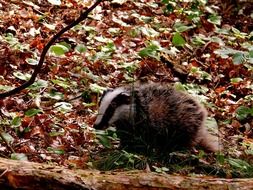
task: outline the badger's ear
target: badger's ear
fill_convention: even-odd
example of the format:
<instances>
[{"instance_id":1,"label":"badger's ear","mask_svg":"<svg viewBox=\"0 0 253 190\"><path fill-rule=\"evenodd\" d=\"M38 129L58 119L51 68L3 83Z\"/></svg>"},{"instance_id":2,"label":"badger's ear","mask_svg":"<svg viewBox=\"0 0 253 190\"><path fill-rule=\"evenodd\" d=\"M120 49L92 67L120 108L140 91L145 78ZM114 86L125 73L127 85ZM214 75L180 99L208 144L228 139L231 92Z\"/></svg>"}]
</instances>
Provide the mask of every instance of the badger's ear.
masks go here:
<instances>
[{"instance_id":1,"label":"badger's ear","mask_svg":"<svg viewBox=\"0 0 253 190\"><path fill-rule=\"evenodd\" d=\"M130 93L128 92L121 92L120 95L124 97L130 97Z\"/></svg>"}]
</instances>

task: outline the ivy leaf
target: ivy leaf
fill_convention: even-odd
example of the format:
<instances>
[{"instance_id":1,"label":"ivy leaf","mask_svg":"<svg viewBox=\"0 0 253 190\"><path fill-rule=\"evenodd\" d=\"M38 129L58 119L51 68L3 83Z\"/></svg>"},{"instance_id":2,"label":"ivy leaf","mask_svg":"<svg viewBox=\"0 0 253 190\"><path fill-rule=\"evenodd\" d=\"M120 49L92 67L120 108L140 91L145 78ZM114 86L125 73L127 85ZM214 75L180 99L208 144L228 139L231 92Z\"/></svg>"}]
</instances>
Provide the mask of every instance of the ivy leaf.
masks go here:
<instances>
[{"instance_id":1,"label":"ivy leaf","mask_svg":"<svg viewBox=\"0 0 253 190\"><path fill-rule=\"evenodd\" d=\"M178 23L174 23L176 24L172 27L179 33L180 33L188 30L194 27L192 26L187 26L184 24L180 22L176 22Z\"/></svg>"},{"instance_id":2,"label":"ivy leaf","mask_svg":"<svg viewBox=\"0 0 253 190\"><path fill-rule=\"evenodd\" d=\"M58 91L51 90L47 95L46 93L46 97L48 97L52 99L59 100L63 99L64 97L64 95L60 92L56 92Z\"/></svg>"},{"instance_id":3,"label":"ivy leaf","mask_svg":"<svg viewBox=\"0 0 253 190\"><path fill-rule=\"evenodd\" d=\"M60 44L57 44L50 47L50 53L52 53L57 56L59 56L63 55L70 50L69 49L69 48L64 45Z\"/></svg>"},{"instance_id":4,"label":"ivy leaf","mask_svg":"<svg viewBox=\"0 0 253 190\"><path fill-rule=\"evenodd\" d=\"M15 127L19 127L21 124L22 119L20 117L16 117L12 120L11 125Z\"/></svg>"},{"instance_id":5,"label":"ivy leaf","mask_svg":"<svg viewBox=\"0 0 253 190\"><path fill-rule=\"evenodd\" d=\"M248 52L249 58L253 58L253 50L251 50Z\"/></svg>"},{"instance_id":6,"label":"ivy leaf","mask_svg":"<svg viewBox=\"0 0 253 190\"><path fill-rule=\"evenodd\" d=\"M5 138L3 139L9 143L9 144L14 142L14 138L8 133L2 132L1 135L2 138Z\"/></svg>"},{"instance_id":7,"label":"ivy leaf","mask_svg":"<svg viewBox=\"0 0 253 190\"><path fill-rule=\"evenodd\" d=\"M250 108L249 108L245 106L241 106L237 108L235 112L237 113L235 115L238 120L241 120L246 119L251 112Z\"/></svg>"},{"instance_id":8,"label":"ivy leaf","mask_svg":"<svg viewBox=\"0 0 253 190\"><path fill-rule=\"evenodd\" d=\"M97 139L98 138L100 143L106 148L111 148L112 146L108 137L103 135L97 135Z\"/></svg>"},{"instance_id":9,"label":"ivy leaf","mask_svg":"<svg viewBox=\"0 0 253 190\"><path fill-rule=\"evenodd\" d=\"M44 80L40 79L39 80L34 82L31 86L28 87L28 89L34 90L38 90L42 88L46 88L48 86L48 82Z\"/></svg>"},{"instance_id":10,"label":"ivy leaf","mask_svg":"<svg viewBox=\"0 0 253 190\"><path fill-rule=\"evenodd\" d=\"M24 74L20 72L14 72L13 75L17 78L21 80L25 80L26 81L30 79L31 75L26 73L27 74Z\"/></svg>"},{"instance_id":11,"label":"ivy leaf","mask_svg":"<svg viewBox=\"0 0 253 190\"><path fill-rule=\"evenodd\" d=\"M237 65L242 64L245 59L244 56L244 54L240 52L236 53L235 53L232 58L234 64Z\"/></svg>"},{"instance_id":12,"label":"ivy leaf","mask_svg":"<svg viewBox=\"0 0 253 190\"><path fill-rule=\"evenodd\" d=\"M184 38L183 38L179 32L176 32L173 36L172 41L173 45L178 46L184 46L186 42Z\"/></svg>"},{"instance_id":13,"label":"ivy leaf","mask_svg":"<svg viewBox=\"0 0 253 190\"><path fill-rule=\"evenodd\" d=\"M91 91L99 94L102 94L103 92L106 88L102 87L97 84L93 83L95 84L90 84L89 88L90 88Z\"/></svg>"},{"instance_id":14,"label":"ivy leaf","mask_svg":"<svg viewBox=\"0 0 253 190\"><path fill-rule=\"evenodd\" d=\"M215 25L220 25L221 23L221 16L215 15L211 15L210 17L209 15L208 22L209 22Z\"/></svg>"},{"instance_id":15,"label":"ivy leaf","mask_svg":"<svg viewBox=\"0 0 253 190\"><path fill-rule=\"evenodd\" d=\"M233 83L237 83L243 81L243 79L239 77L235 78L231 78L230 81Z\"/></svg>"},{"instance_id":16,"label":"ivy leaf","mask_svg":"<svg viewBox=\"0 0 253 190\"><path fill-rule=\"evenodd\" d=\"M59 86L65 88L63 89L67 89L70 85L65 79L59 78L61 79L52 79L51 81L55 84Z\"/></svg>"},{"instance_id":17,"label":"ivy leaf","mask_svg":"<svg viewBox=\"0 0 253 190\"><path fill-rule=\"evenodd\" d=\"M57 154L63 154L66 152L63 150L50 147L49 147L46 149L50 152Z\"/></svg>"},{"instance_id":18,"label":"ivy leaf","mask_svg":"<svg viewBox=\"0 0 253 190\"><path fill-rule=\"evenodd\" d=\"M27 156L23 153L12 153L11 155L11 159L16 160L27 161L28 160Z\"/></svg>"},{"instance_id":19,"label":"ivy leaf","mask_svg":"<svg viewBox=\"0 0 253 190\"><path fill-rule=\"evenodd\" d=\"M115 51L116 49L115 45L113 44L115 43L110 42L105 45L107 46L103 46L101 49L102 52L110 53Z\"/></svg>"},{"instance_id":20,"label":"ivy leaf","mask_svg":"<svg viewBox=\"0 0 253 190\"><path fill-rule=\"evenodd\" d=\"M5 85L0 85L0 91L8 91L12 89L13 89L13 87Z\"/></svg>"},{"instance_id":21,"label":"ivy leaf","mask_svg":"<svg viewBox=\"0 0 253 190\"><path fill-rule=\"evenodd\" d=\"M159 50L159 47L157 45L153 44L150 45L143 49L138 52L139 56L144 57L150 57L157 58L157 50Z\"/></svg>"},{"instance_id":22,"label":"ivy leaf","mask_svg":"<svg viewBox=\"0 0 253 190\"><path fill-rule=\"evenodd\" d=\"M34 109L30 109L27 111L25 113L26 116L31 117L37 115L39 113L43 113L43 111L39 109L35 109L33 108Z\"/></svg>"},{"instance_id":23,"label":"ivy leaf","mask_svg":"<svg viewBox=\"0 0 253 190\"><path fill-rule=\"evenodd\" d=\"M170 4L168 4L167 3L166 8L168 12L168 13L172 13L174 11L174 7Z\"/></svg>"},{"instance_id":24,"label":"ivy leaf","mask_svg":"<svg viewBox=\"0 0 253 190\"><path fill-rule=\"evenodd\" d=\"M30 58L26 58L26 60L25 60L28 64L33 65L38 65L38 60Z\"/></svg>"},{"instance_id":25,"label":"ivy leaf","mask_svg":"<svg viewBox=\"0 0 253 190\"><path fill-rule=\"evenodd\" d=\"M78 44L75 48L75 51L79 53L83 53L87 50L86 46L82 44Z\"/></svg>"}]
</instances>

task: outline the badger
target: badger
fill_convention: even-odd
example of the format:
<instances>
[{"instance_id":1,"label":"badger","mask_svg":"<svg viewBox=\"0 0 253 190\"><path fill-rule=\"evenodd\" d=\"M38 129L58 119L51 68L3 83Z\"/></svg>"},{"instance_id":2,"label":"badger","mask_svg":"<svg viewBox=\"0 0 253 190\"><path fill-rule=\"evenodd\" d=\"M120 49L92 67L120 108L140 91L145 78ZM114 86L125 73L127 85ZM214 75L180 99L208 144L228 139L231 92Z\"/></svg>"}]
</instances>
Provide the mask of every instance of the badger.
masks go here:
<instances>
[{"instance_id":1,"label":"badger","mask_svg":"<svg viewBox=\"0 0 253 190\"><path fill-rule=\"evenodd\" d=\"M105 91L100 99L98 113L94 126L95 129L104 129L110 126L115 126L117 135L120 140L120 146L125 149L130 151L146 153L153 152L171 152L177 150L188 149L199 145L208 151L215 152L219 150L218 142L214 140L213 136L209 133L204 125L206 119L207 113L206 109L191 96L168 85L160 83L152 83L136 84L132 84L123 86L113 89L109 89Z\"/></svg>"}]
</instances>

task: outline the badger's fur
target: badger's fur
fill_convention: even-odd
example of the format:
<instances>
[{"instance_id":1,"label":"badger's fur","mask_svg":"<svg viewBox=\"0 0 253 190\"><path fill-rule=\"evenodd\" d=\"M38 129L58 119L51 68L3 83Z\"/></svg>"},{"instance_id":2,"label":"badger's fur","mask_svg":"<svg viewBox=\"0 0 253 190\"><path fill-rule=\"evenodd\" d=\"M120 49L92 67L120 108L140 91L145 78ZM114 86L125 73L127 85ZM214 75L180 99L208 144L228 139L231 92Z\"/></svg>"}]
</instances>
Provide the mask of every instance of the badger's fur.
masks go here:
<instances>
[{"instance_id":1,"label":"badger's fur","mask_svg":"<svg viewBox=\"0 0 253 190\"><path fill-rule=\"evenodd\" d=\"M196 145L200 145L209 151L213 151L214 152L218 150L218 142L215 142L204 126L207 113L204 107L200 105L197 101L190 96L167 85L154 83L150 84L132 84L105 91L101 99L97 117L94 126L97 129L103 129L113 124L116 128L122 147L128 150L145 152L146 151L170 152L179 149L192 147Z\"/></svg>"}]
</instances>

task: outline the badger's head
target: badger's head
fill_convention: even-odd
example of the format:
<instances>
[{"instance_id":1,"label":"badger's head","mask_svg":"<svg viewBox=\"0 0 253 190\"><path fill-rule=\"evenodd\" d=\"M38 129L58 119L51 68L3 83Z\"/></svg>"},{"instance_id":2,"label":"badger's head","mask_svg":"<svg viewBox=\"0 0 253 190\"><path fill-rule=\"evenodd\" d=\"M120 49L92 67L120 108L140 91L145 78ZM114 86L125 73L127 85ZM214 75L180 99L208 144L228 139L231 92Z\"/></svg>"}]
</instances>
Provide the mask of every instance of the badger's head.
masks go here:
<instances>
[{"instance_id":1,"label":"badger's head","mask_svg":"<svg viewBox=\"0 0 253 190\"><path fill-rule=\"evenodd\" d=\"M123 87L118 87L120 88L113 89L109 89L104 92L100 100L98 113L94 126L95 129L102 129L107 127L115 122L119 120L128 118L130 116L130 112L131 106L130 107L131 101L131 93Z\"/></svg>"}]
</instances>

